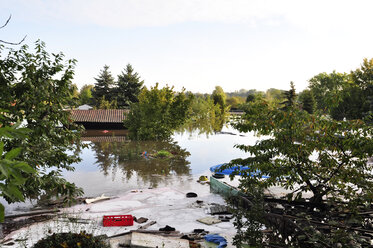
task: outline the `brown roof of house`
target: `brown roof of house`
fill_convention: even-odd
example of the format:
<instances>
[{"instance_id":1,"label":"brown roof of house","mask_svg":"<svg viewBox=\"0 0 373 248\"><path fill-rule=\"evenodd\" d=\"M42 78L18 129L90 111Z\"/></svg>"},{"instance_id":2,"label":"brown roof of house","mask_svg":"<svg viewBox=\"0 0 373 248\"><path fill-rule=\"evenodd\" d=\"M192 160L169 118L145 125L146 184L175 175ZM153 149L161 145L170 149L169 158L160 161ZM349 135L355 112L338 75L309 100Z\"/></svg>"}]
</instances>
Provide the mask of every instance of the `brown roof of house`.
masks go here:
<instances>
[{"instance_id":1,"label":"brown roof of house","mask_svg":"<svg viewBox=\"0 0 373 248\"><path fill-rule=\"evenodd\" d=\"M129 110L123 109L101 109L99 110L72 110L70 111L72 120L75 122L89 122L108 123L122 123L125 118L125 113L128 113Z\"/></svg>"},{"instance_id":2,"label":"brown roof of house","mask_svg":"<svg viewBox=\"0 0 373 248\"><path fill-rule=\"evenodd\" d=\"M94 136L92 137L81 137L82 142L83 141L100 142L122 142L127 141L127 138L124 136Z\"/></svg>"}]
</instances>

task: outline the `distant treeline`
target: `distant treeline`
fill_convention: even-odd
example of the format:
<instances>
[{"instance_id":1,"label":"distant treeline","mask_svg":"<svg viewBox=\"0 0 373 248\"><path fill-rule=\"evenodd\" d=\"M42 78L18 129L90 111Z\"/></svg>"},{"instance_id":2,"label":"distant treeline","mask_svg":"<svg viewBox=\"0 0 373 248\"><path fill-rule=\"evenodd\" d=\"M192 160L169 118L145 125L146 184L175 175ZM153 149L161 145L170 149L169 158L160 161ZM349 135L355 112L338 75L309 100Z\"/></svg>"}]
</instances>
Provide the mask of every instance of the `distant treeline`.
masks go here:
<instances>
[{"instance_id":1,"label":"distant treeline","mask_svg":"<svg viewBox=\"0 0 373 248\"><path fill-rule=\"evenodd\" d=\"M361 67L349 73L341 73L334 71L330 73L322 73L310 78L308 88L298 93L295 92L295 86L292 86L294 91L294 101L299 107L310 113L318 113L328 115L335 119L361 119L373 112L373 103L373 60L364 59ZM76 107L80 105L87 104L99 109L118 108L129 108L130 104L138 101L138 97L143 87L144 81L140 81L140 76L134 70L132 66L128 64L120 75L118 75L116 81L109 70L109 66L105 65L96 78L94 84L84 85L79 92L76 86L72 95L71 107ZM272 88L265 91L259 91L255 89L246 90L245 88L234 92L224 92L221 86L217 86L211 94L207 93L197 93L187 92L185 93L195 95L195 99L202 99L213 98L215 104L219 102L220 106L232 110L239 110L243 104L260 99L265 99L273 108L281 108L286 100L288 91L280 89Z\"/></svg>"}]
</instances>

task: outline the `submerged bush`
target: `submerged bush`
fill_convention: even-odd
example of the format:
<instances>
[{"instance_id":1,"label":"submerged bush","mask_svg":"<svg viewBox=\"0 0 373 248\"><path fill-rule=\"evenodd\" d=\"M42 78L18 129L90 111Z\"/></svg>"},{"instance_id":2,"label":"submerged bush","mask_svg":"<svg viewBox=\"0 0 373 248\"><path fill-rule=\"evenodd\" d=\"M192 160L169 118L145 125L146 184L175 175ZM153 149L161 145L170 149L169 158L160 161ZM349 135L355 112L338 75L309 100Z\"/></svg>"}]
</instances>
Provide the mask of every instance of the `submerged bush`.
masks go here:
<instances>
[{"instance_id":1,"label":"submerged bush","mask_svg":"<svg viewBox=\"0 0 373 248\"><path fill-rule=\"evenodd\" d=\"M93 248L110 248L110 245L106 244L102 237L96 237L90 234L84 232L78 233L74 233L68 232L70 233L55 233L52 235L38 241L33 247L34 248L82 248L86 247Z\"/></svg>"},{"instance_id":2,"label":"submerged bush","mask_svg":"<svg viewBox=\"0 0 373 248\"><path fill-rule=\"evenodd\" d=\"M164 150L161 150L156 153L156 157L163 158L169 157L173 155L169 152Z\"/></svg>"},{"instance_id":3,"label":"submerged bush","mask_svg":"<svg viewBox=\"0 0 373 248\"><path fill-rule=\"evenodd\" d=\"M128 128L130 138L133 140L147 140L166 141L171 139L173 132L184 124L189 117L189 111L193 97L191 94L187 95L184 91L179 92L175 92L172 87L159 88L157 84L149 89L145 87L141 90L139 97L139 102L133 103L131 105L131 111L126 116L124 122L124 126Z\"/></svg>"}]
</instances>

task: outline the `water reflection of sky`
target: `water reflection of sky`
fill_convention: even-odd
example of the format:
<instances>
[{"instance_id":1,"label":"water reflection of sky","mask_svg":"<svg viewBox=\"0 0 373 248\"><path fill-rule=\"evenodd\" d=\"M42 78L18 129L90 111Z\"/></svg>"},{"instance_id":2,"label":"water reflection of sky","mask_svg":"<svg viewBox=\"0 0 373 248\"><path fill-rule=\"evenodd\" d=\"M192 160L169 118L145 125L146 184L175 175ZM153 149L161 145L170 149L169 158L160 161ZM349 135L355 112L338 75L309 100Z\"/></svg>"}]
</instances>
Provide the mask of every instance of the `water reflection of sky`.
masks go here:
<instances>
[{"instance_id":1,"label":"water reflection of sky","mask_svg":"<svg viewBox=\"0 0 373 248\"><path fill-rule=\"evenodd\" d=\"M257 138L250 134L243 134L244 137L240 135L237 131L230 128L223 128L222 132L213 135L207 136L203 134L199 135L195 132L191 134L176 134L174 137L180 146L185 148L192 154L188 158L193 174L200 174L206 172L211 166L222 163L228 162L235 158L245 157L246 154L233 146L237 144L254 144Z\"/></svg>"},{"instance_id":2,"label":"water reflection of sky","mask_svg":"<svg viewBox=\"0 0 373 248\"><path fill-rule=\"evenodd\" d=\"M94 165L96 161L95 156L94 157L95 152L89 147L82 149L80 156L82 160L80 163L74 164L72 165L75 167L75 171L87 172L92 171L97 171L97 167L95 166L88 166L90 165ZM83 143L90 144L91 142L86 141Z\"/></svg>"},{"instance_id":3,"label":"water reflection of sky","mask_svg":"<svg viewBox=\"0 0 373 248\"><path fill-rule=\"evenodd\" d=\"M209 174L209 168L214 165L230 161L231 159L248 156L245 153L233 147L236 144L254 144L257 138L250 134L239 134L237 131L230 128L224 127L222 132L207 136L203 134L198 135L198 132L175 134L173 139L178 143L175 145L150 142L140 143L126 141L124 142L99 142L104 134L100 131L96 131L89 134L90 137L95 137L95 142L83 141L91 146L83 149L80 155L83 160L79 163L74 165L76 171L63 171L63 176L69 181L74 183L78 186L83 188L86 196L97 196L103 194L111 196L119 195L134 189L162 187L168 187L179 190L183 192L187 192L196 190L196 180L200 174ZM171 161L151 159L146 160L141 157L144 148L149 152L163 148L175 151L182 155ZM2 198L0 200L6 207L7 214L15 210L24 211L30 206L30 202L13 204L9 205ZM130 149L132 158L127 157ZM98 158L98 153L100 156L101 163ZM97 133L101 137L95 136ZM86 137L84 140L90 139Z\"/></svg>"},{"instance_id":4,"label":"water reflection of sky","mask_svg":"<svg viewBox=\"0 0 373 248\"><path fill-rule=\"evenodd\" d=\"M234 158L245 157L245 153L234 147L235 144L253 144L258 139L250 134L246 134L240 135L237 131L230 128L224 127L222 132L207 136L198 132L175 134L173 139L178 143L174 144L153 143L145 142L107 142L101 143L96 141L90 142L90 147L83 149L81 155L82 161L75 165L75 172L63 172L65 178L83 188L87 196L99 195L104 193L108 195L116 195L131 189L168 186L169 187L186 189L190 186L189 182L201 174L206 174L211 166L229 161ZM141 154L144 150L151 154L160 149L169 150L179 155L173 159L169 160L155 159L144 159Z\"/></svg>"}]
</instances>

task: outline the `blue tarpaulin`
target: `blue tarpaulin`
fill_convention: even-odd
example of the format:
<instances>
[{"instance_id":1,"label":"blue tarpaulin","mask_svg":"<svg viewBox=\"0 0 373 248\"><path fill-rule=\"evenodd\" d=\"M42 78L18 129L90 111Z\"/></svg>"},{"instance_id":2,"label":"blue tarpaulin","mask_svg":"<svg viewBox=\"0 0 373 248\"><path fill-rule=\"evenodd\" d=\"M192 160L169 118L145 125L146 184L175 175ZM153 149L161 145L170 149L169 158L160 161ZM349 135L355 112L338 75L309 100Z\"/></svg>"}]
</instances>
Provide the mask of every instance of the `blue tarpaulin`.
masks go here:
<instances>
[{"instance_id":1,"label":"blue tarpaulin","mask_svg":"<svg viewBox=\"0 0 373 248\"><path fill-rule=\"evenodd\" d=\"M214 244L218 244L218 248L222 248L227 246L227 242L225 238L217 234L207 234L209 235L205 235L204 239L209 242L216 243Z\"/></svg>"},{"instance_id":2,"label":"blue tarpaulin","mask_svg":"<svg viewBox=\"0 0 373 248\"><path fill-rule=\"evenodd\" d=\"M249 167L245 166L235 166L221 170L220 169L221 165L222 166L226 164L220 164L210 167L210 171L217 174L231 175L232 174L237 175L241 175L241 171L244 171L249 169ZM262 176L262 178L268 178L268 176ZM253 176L253 173L252 174Z\"/></svg>"},{"instance_id":3,"label":"blue tarpaulin","mask_svg":"<svg viewBox=\"0 0 373 248\"><path fill-rule=\"evenodd\" d=\"M250 168L246 166L236 166L224 169L225 170L220 171L220 167L226 164L219 164L211 167L210 166L210 171L213 172L215 172L219 174L229 175L233 174L234 171L237 171L239 176L241 174L240 170L247 170Z\"/></svg>"}]
</instances>

